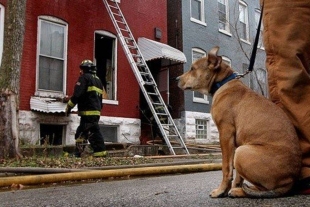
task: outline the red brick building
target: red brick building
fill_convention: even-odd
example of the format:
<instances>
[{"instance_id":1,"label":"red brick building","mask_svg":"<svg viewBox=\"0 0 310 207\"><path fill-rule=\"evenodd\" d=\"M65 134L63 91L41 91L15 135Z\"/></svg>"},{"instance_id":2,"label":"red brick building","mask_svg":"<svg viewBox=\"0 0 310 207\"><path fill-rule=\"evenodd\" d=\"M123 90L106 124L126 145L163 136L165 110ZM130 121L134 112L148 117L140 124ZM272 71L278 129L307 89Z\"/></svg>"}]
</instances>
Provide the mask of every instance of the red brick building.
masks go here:
<instances>
[{"instance_id":1,"label":"red brick building","mask_svg":"<svg viewBox=\"0 0 310 207\"><path fill-rule=\"evenodd\" d=\"M118 39L117 34L102 0L82 0L78 1L62 0L27 0L25 34L21 68L20 99L20 137L24 142L34 144L42 144L42 138L48 137L51 144L60 144L64 145L73 144L75 131L79 123L79 117L74 113L68 117L64 117L65 104L59 101L67 95L72 95L75 83L79 75L79 63L85 59L91 59L97 66L97 73L107 90L109 98L103 100L104 105L99 123L106 141L139 143L144 142L145 137L141 135L141 125L143 129L142 115L139 109L145 107L139 86L129 64ZM146 58L165 100L169 103L169 65L186 61L185 55L177 50L177 56L172 55L173 48L166 45L167 41L167 0L158 0L154 1L144 0L118 0L120 7L138 44L142 37L146 46L151 47L151 51L142 51L149 57ZM6 11L7 0L0 0L0 58L2 54L4 15ZM168 55L161 54L163 48L168 51ZM155 49L159 54L155 54Z\"/></svg>"}]
</instances>

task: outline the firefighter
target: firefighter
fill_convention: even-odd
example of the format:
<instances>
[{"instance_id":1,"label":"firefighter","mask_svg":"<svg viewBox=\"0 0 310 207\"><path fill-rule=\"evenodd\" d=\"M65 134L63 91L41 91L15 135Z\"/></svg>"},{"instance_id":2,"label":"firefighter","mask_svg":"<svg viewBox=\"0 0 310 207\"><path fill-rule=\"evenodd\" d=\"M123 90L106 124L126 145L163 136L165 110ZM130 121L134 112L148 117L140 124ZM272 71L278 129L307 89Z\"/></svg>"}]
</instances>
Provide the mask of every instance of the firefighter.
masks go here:
<instances>
[{"instance_id":1,"label":"firefighter","mask_svg":"<svg viewBox=\"0 0 310 207\"><path fill-rule=\"evenodd\" d=\"M78 114L80 117L80 124L77 129L75 134L76 144L75 156L80 157L83 150L85 146L85 143L89 142L91 147L93 150L93 157L105 157L107 153L103 138L98 124L100 117L102 106L102 96L104 89L101 81L96 75L96 67L91 60L84 60L80 65L80 76L77 82L76 82L73 95L68 102L65 112L67 116L70 114L72 108L78 103Z\"/></svg>"},{"instance_id":2,"label":"firefighter","mask_svg":"<svg viewBox=\"0 0 310 207\"><path fill-rule=\"evenodd\" d=\"M310 194L310 20L310 0L289 0L285 1L281 0L260 0L264 7L263 13L264 35L264 46L267 54L266 61L266 65L268 72L268 77L269 91L271 100L284 110L292 121L297 131L302 152L302 167L299 181L296 190L302 194Z\"/></svg>"}]
</instances>

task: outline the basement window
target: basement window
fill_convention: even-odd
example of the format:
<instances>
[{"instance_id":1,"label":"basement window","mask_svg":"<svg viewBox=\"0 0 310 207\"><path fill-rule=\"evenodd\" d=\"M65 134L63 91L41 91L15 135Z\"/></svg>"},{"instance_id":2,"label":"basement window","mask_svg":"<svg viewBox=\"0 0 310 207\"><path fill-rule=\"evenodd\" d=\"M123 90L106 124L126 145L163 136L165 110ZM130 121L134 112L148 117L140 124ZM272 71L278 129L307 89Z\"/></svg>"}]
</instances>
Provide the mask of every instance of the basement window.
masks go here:
<instances>
[{"instance_id":1,"label":"basement window","mask_svg":"<svg viewBox=\"0 0 310 207\"><path fill-rule=\"evenodd\" d=\"M207 139L208 131L208 120L200 119L196 119L195 125L196 127L196 139Z\"/></svg>"},{"instance_id":2,"label":"basement window","mask_svg":"<svg viewBox=\"0 0 310 207\"><path fill-rule=\"evenodd\" d=\"M60 125L44 124L40 124L40 145L63 145L64 125Z\"/></svg>"},{"instance_id":3,"label":"basement window","mask_svg":"<svg viewBox=\"0 0 310 207\"><path fill-rule=\"evenodd\" d=\"M117 142L117 138L118 126L105 125L101 124L100 125L99 124L100 130L104 138L105 143L106 142L110 142L115 143Z\"/></svg>"}]
</instances>

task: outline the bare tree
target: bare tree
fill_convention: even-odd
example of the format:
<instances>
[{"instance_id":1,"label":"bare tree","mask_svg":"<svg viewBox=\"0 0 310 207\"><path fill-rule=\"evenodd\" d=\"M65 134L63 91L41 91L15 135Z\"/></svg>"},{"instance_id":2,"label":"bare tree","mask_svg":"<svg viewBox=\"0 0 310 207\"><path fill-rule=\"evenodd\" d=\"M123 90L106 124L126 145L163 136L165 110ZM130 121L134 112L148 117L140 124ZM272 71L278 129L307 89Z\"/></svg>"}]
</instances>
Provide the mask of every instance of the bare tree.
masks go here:
<instances>
[{"instance_id":1,"label":"bare tree","mask_svg":"<svg viewBox=\"0 0 310 207\"><path fill-rule=\"evenodd\" d=\"M7 4L5 16L4 33L4 38L2 63L0 67L0 158L11 157L16 157L20 158L21 156L18 145L19 141L18 118L20 72L22 56L23 45L25 25L25 13L27 0L7 0Z\"/></svg>"},{"instance_id":2,"label":"bare tree","mask_svg":"<svg viewBox=\"0 0 310 207\"><path fill-rule=\"evenodd\" d=\"M238 43L239 47L241 51L245 56L248 61L250 61L250 55L252 55L247 52L247 49L243 46L245 45L241 40L241 36L239 35L243 32L240 26L239 17L240 13L239 12L239 2L235 0L234 6L233 8L235 12L238 11L238 12L234 14L235 20L234 18L233 22L228 22L226 21L232 29L232 37L235 38ZM254 70L249 74L250 76L250 81L252 81L253 88L252 89L266 97L268 96L266 85L263 82L263 77L259 76L259 71L255 70ZM259 44L259 48L263 47L262 42L261 40ZM262 38L262 30L259 31L260 38ZM251 42L254 42L254 36ZM266 73L265 75L264 79L265 77L266 79ZM253 50L253 48L252 47L252 52ZM256 48L254 48L254 49L258 49Z\"/></svg>"}]
</instances>

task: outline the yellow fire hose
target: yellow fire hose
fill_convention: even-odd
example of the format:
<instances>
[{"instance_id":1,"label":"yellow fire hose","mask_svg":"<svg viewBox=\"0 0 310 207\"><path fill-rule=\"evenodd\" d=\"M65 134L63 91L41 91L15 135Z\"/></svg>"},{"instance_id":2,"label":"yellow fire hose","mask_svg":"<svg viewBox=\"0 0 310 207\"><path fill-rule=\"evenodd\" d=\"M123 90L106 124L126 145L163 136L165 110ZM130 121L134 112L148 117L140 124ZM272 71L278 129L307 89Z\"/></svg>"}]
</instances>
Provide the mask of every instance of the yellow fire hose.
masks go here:
<instances>
[{"instance_id":1,"label":"yellow fire hose","mask_svg":"<svg viewBox=\"0 0 310 207\"><path fill-rule=\"evenodd\" d=\"M221 170L223 164L217 163L213 163L209 164L184 165L172 166L164 166L148 167L134 168L106 170L90 170L81 172L59 173L55 174L35 175L20 176L8 177L0 178L0 187L10 186L13 184L32 185L44 183L55 183L63 181L74 181L92 179L100 179L112 177L140 176L146 175L169 174L178 173L182 173L201 172L210 171Z\"/></svg>"}]
</instances>

